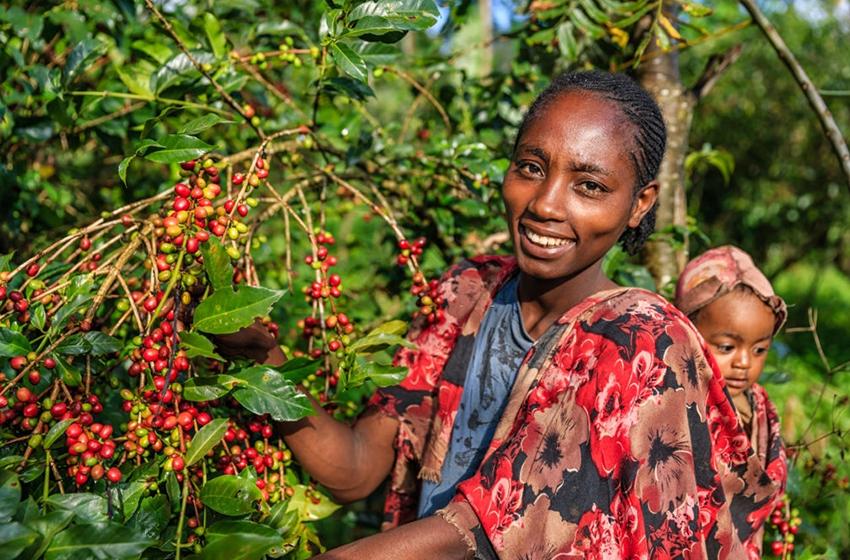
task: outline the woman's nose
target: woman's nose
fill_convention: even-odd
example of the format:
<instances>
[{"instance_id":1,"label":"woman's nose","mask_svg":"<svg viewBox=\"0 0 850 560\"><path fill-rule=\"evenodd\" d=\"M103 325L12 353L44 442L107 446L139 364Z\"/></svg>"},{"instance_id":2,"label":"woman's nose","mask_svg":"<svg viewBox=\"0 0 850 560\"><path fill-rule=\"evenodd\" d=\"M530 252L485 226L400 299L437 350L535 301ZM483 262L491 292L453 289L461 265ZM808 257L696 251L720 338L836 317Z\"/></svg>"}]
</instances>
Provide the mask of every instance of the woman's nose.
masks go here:
<instances>
[{"instance_id":1,"label":"woman's nose","mask_svg":"<svg viewBox=\"0 0 850 560\"><path fill-rule=\"evenodd\" d=\"M567 217L568 181L562 177L556 176L550 176L538 184L533 197L527 207L528 211L536 218L541 221L564 221Z\"/></svg>"}]
</instances>

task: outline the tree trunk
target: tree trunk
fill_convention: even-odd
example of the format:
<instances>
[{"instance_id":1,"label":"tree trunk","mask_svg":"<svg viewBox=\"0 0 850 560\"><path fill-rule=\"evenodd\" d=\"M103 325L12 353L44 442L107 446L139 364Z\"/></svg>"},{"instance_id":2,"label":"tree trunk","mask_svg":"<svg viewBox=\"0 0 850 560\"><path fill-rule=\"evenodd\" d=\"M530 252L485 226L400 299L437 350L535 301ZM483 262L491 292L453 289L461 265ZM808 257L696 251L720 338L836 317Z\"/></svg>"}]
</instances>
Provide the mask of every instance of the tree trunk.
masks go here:
<instances>
[{"instance_id":1,"label":"tree trunk","mask_svg":"<svg viewBox=\"0 0 850 560\"><path fill-rule=\"evenodd\" d=\"M660 186L656 230L662 231L673 226L687 226L684 162L688 151L689 136L696 96L682 84L679 71L679 61L677 51L661 52L654 39L646 51L650 58L638 67L637 76L642 85L658 102L667 127L667 149L660 168L658 179ZM671 284L678 276L687 261L687 238L684 244L675 246L667 238L648 243L645 252L646 263L660 291L667 292Z\"/></svg>"}]
</instances>

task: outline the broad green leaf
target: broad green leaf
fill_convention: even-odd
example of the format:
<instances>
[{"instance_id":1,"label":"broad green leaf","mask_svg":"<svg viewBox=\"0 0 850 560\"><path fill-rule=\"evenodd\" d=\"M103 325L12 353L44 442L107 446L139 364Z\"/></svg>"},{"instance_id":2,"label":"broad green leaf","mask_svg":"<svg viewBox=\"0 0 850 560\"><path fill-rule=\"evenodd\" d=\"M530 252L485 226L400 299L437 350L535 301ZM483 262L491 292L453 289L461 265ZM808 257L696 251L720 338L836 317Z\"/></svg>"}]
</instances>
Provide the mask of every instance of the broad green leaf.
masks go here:
<instances>
[{"instance_id":1,"label":"broad green leaf","mask_svg":"<svg viewBox=\"0 0 850 560\"><path fill-rule=\"evenodd\" d=\"M11 519L17 509L21 499L21 484L19 478L11 470L4 470L0 472L0 524L7 522Z\"/></svg>"},{"instance_id":2,"label":"broad green leaf","mask_svg":"<svg viewBox=\"0 0 850 560\"><path fill-rule=\"evenodd\" d=\"M287 380L281 372L266 366L256 366L241 371L233 376L242 382L233 390L233 397L249 410L257 414L268 414L277 421L290 421L299 419L314 413L310 402L306 395L295 389L294 385Z\"/></svg>"},{"instance_id":3,"label":"broad green leaf","mask_svg":"<svg viewBox=\"0 0 850 560\"><path fill-rule=\"evenodd\" d=\"M160 494L155 496L142 498L138 510L131 520L129 525L149 537L157 539L161 537L162 533L165 529L171 517L171 510L168 498L164 495Z\"/></svg>"},{"instance_id":4,"label":"broad green leaf","mask_svg":"<svg viewBox=\"0 0 850 560\"><path fill-rule=\"evenodd\" d=\"M401 55L401 51L396 47L381 43L372 43L362 42L355 46L355 50L363 59L372 64L377 65L389 64L395 61Z\"/></svg>"},{"instance_id":5,"label":"broad green leaf","mask_svg":"<svg viewBox=\"0 0 850 560\"><path fill-rule=\"evenodd\" d=\"M127 558L138 557L144 550L157 542L145 536L139 531L132 528L115 523L110 522L87 525L75 525L58 534L48 547L45 554L45 560L61 560L86 557L113 560L122 560Z\"/></svg>"},{"instance_id":6,"label":"broad green leaf","mask_svg":"<svg viewBox=\"0 0 850 560\"><path fill-rule=\"evenodd\" d=\"M21 333L5 328L0 327L0 357L12 357L20 355L25 355L33 350L27 338Z\"/></svg>"},{"instance_id":7,"label":"broad green leaf","mask_svg":"<svg viewBox=\"0 0 850 560\"><path fill-rule=\"evenodd\" d=\"M398 345L412 347L413 345L403 337L398 335L385 332L379 332L373 331L353 343L349 346L349 350L359 354L368 354L384 350L390 347Z\"/></svg>"},{"instance_id":8,"label":"broad green leaf","mask_svg":"<svg viewBox=\"0 0 850 560\"><path fill-rule=\"evenodd\" d=\"M337 66L344 72L354 78L361 81L365 81L368 73L365 61L349 45L342 43L334 43L331 47L332 56Z\"/></svg>"},{"instance_id":9,"label":"broad green leaf","mask_svg":"<svg viewBox=\"0 0 850 560\"><path fill-rule=\"evenodd\" d=\"M384 323L373 329L369 334L374 334L383 333L402 336L407 332L407 322L400 320L392 320Z\"/></svg>"},{"instance_id":10,"label":"broad green leaf","mask_svg":"<svg viewBox=\"0 0 850 560\"><path fill-rule=\"evenodd\" d=\"M281 534L285 535L292 531L297 527L299 520L298 512L293 510L288 510L288 501L280 501L272 507L268 517L263 519L264 523L278 530Z\"/></svg>"},{"instance_id":11,"label":"broad green leaf","mask_svg":"<svg viewBox=\"0 0 850 560\"><path fill-rule=\"evenodd\" d=\"M281 366L274 368L278 371L283 374L286 380L296 384L302 382L306 377L315 372L319 364L316 360L305 357L297 357L289 360Z\"/></svg>"},{"instance_id":12,"label":"broad green leaf","mask_svg":"<svg viewBox=\"0 0 850 560\"><path fill-rule=\"evenodd\" d=\"M181 127L178 132L181 134L186 134L191 135L196 134L222 123L228 124L233 122L222 117L214 113L209 113L209 114L199 117L190 121Z\"/></svg>"},{"instance_id":13,"label":"broad green leaf","mask_svg":"<svg viewBox=\"0 0 850 560\"><path fill-rule=\"evenodd\" d=\"M244 515L256 511L256 502L262 499L262 493L257 487L254 481L244 479L230 475L224 475L207 481L201 490L200 498L204 505L221 514L232 516Z\"/></svg>"},{"instance_id":14,"label":"broad green leaf","mask_svg":"<svg viewBox=\"0 0 850 560\"><path fill-rule=\"evenodd\" d=\"M69 426L77 420L74 418L68 418L55 423L50 429L44 437L42 445L45 449L49 449L56 440L64 434Z\"/></svg>"},{"instance_id":15,"label":"broad green leaf","mask_svg":"<svg viewBox=\"0 0 850 560\"><path fill-rule=\"evenodd\" d=\"M187 451L185 457L185 465L190 466L200 460L216 445L221 441L228 427L228 420L224 418L213 419L209 424L204 426L195 434Z\"/></svg>"},{"instance_id":16,"label":"broad green leaf","mask_svg":"<svg viewBox=\"0 0 850 560\"><path fill-rule=\"evenodd\" d=\"M93 356L101 356L115 353L121 350L121 344L119 340L100 331L91 331L83 334L85 341L90 345L90 354Z\"/></svg>"},{"instance_id":17,"label":"broad green leaf","mask_svg":"<svg viewBox=\"0 0 850 560\"><path fill-rule=\"evenodd\" d=\"M365 101L370 97L375 97L374 91L367 83L350 78L346 76L335 77L325 81L323 85L323 90L333 93L341 94L347 97L361 101Z\"/></svg>"},{"instance_id":18,"label":"broad green leaf","mask_svg":"<svg viewBox=\"0 0 850 560\"><path fill-rule=\"evenodd\" d=\"M387 43L395 43L402 39L407 32L405 29L399 29L394 23L387 19L379 16L367 16L357 21L355 27L345 32L341 37L358 37L365 41L369 41Z\"/></svg>"},{"instance_id":19,"label":"broad green leaf","mask_svg":"<svg viewBox=\"0 0 850 560\"><path fill-rule=\"evenodd\" d=\"M187 356L191 358L196 357L203 357L223 361L225 359L215 352L215 348L212 341L200 334L186 331L179 334L181 346L186 352Z\"/></svg>"},{"instance_id":20,"label":"broad green leaf","mask_svg":"<svg viewBox=\"0 0 850 560\"><path fill-rule=\"evenodd\" d=\"M76 77L85 72L88 66L88 63L101 54L106 49L106 45L94 39L90 38L76 44L66 60L63 70L62 80L64 85L70 84Z\"/></svg>"},{"instance_id":21,"label":"broad green leaf","mask_svg":"<svg viewBox=\"0 0 850 560\"><path fill-rule=\"evenodd\" d=\"M406 377L408 369L402 366L395 366L358 359L355 363L354 369L349 378L347 384L349 387L362 384L369 380L379 387L384 387L396 385L402 381Z\"/></svg>"},{"instance_id":22,"label":"broad green leaf","mask_svg":"<svg viewBox=\"0 0 850 560\"><path fill-rule=\"evenodd\" d=\"M158 141L164 148L146 153L143 158L159 163L178 163L198 158L210 151L214 147L191 135L179 134L175 134L166 136Z\"/></svg>"},{"instance_id":23,"label":"broad green leaf","mask_svg":"<svg viewBox=\"0 0 850 560\"><path fill-rule=\"evenodd\" d=\"M94 523L105 522L108 520L107 509L107 501L105 497L90 493L70 493L65 495L56 494L49 496L47 500L47 504L57 509L69 511L73 512L80 521L87 523Z\"/></svg>"},{"instance_id":24,"label":"broad green leaf","mask_svg":"<svg viewBox=\"0 0 850 560\"><path fill-rule=\"evenodd\" d=\"M82 309L93 299L93 295L86 290L81 290L71 296L71 293L67 294L67 300L58 310L55 314L52 319L50 330L51 333L59 333L63 331L68 320L75 314Z\"/></svg>"},{"instance_id":25,"label":"broad green leaf","mask_svg":"<svg viewBox=\"0 0 850 560\"><path fill-rule=\"evenodd\" d=\"M207 544L200 554L191 558L199 560L217 560L221 559L234 560L261 560L269 550L282 541L279 533L266 525L244 520L239 521L220 521L207 528Z\"/></svg>"},{"instance_id":26,"label":"broad green leaf","mask_svg":"<svg viewBox=\"0 0 850 560\"><path fill-rule=\"evenodd\" d=\"M148 483L145 481L133 481L123 483L110 489L114 492L113 503L118 502L123 508L123 518L126 520L133 516L142 498L147 492Z\"/></svg>"},{"instance_id":27,"label":"broad green leaf","mask_svg":"<svg viewBox=\"0 0 850 560\"><path fill-rule=\"evenodd\" d=\"M17 522L0 523L0 554L0 560L11 560L15 558L25 549L34 544L39 537L39 534L31 529Z\"/></svg>"},{"instance_id":28,"label":"broad green leaf","mask_svg":"<svg viewBox=\"0 0 850 560\"><path fill-rule=\"evenodd\" d=\"M235 293L228 290L217 291L203 301L195 310L194 323L194 328L199 331L212 334L225 334L234 332L253 323L254 319L268 314L273 304L283 296L285 292L261 287L241 286Z\"/></svg>"},{"instance_id":29,"label":"broad green leaf","mask_svg":"<svg viewBox=\"0 0 850 560\"><path fill-rule=\"evenodd\" d=\"M299 484L294 487L294 494L288 501L287 511L296 511L302 521L314 521L326 518L341 507L330 500L324 494L313 492L313 496L319 495L319 503L315 504L312 499L306 497L306 491L307 487Z\"/></svg>"},{"instance_id":30,"label":"broad green leaf","mask_svg":"<svg viewBox=\"0 0 850 560\"><path fill-rule=\"evenodd\" d=\"M40 331L44 332L46 323L46 312L43 304L35 304L31 309L31 315L30 324L34 327Z\"/></svg>"},{"instance_id":31,"label":"broad green leaf","mask_svg":"<svg viewBox=\"0 0 850 560\"><path fill-rule=\"evenodd\" d=\"M397 29L424 30L434 25L439 20L439 10L433 0L376 0L360 3L350 13L348 18L352 21L367 17L381 17L390 21Z\"/></svg>"},{"instance_id":32,"label":"broad green leaf","mask_svg":"<svg viewBox=\"0 0 850 560\"><path fill-rule=\"evenodd\" d=\"M233 277L233 268L230 258L227 254L224 247L218 238L211 236L207 243L203 244L202 251L204 259L204 268L208 278L212 286L215 291L226 290L230 290L232 285Z\"/></svg>"},{"instance_id":33,"label":"broad green leaf","mask_svg":"<svg viewBox=\"0 0 850 560\"><path fill-rule=\"evenodd\" d=\"M54 350L57 354L76 356L86 354L91 346L88 343L83 337L81 333L76 333L67 338L54 348Z\"/></svg>"},{"instance_id":34,"label":"broad green leaf","mask_svg":"<svg viewBox=\"0 0 850 560\"><path fill-rule=\"evenodd\" d=\"M146 74L139 76L137 72L140 65L136 65L136 68L130 69L126 71L121 67L116 65L114 68L119 78L124 84L130 92L135 94L150 97L154 96L149 86L150 82L150 76Z\"/></svg>"},{"instance_id":35,"label":"broad green leaf","mask_svg":"<svg viewBox=\"0 0 850 560\"><path fill-rule=\"evenodd\" d=\"M73 365L70 364L61 358L56 359L57 365L57 370L63 382L70 387L76 387L80 385L82 381L82 375L79 369Z\"/></svg>"},{"instance_id":36,"label":"broad green leaf","mask_svg":"<svg viewBox=\"0 0 850 560\"><path fill-rule=\"evenodd\" d=\"M56 534L68 526L74 516L72 512L63 510L51 512L42 515L41 512L36 509L35 515L26 517L23 522L26 526L39 534L40 538L38 542L33 544L22 556L22 558L40 558L46 549L53 540Z\"/></svg>"},{"instance_id":37,"label":"broad green leaf","mask_svg":"<svg viewBox=\"0 0 850 560\"><path fill-rule=\"evenodd\" d=\"M209 377L196 377L188 380L183 387L184 391L183 396L188 400L196 402L202 402L221 398L227 394L239 380L229 375L220 375Z\"/></svg>"},{"instance_id":38,"label":"broad green leaf","mask_svg":"<svg viewBox=\"0 0 850 560\"><path fill-rule=\"evenodd\" d=\"M216 58L221 58L227 54L226 37L222 31L220 23L212 12L206 11L204 15L204 27L205 33L213 53Z\"/></svg>"},{"instance_id":39,"label":"broad green leaf","mask_svg":"<svg viewBox=\"0 0 850 560\"><path fill-rule=\"evenodd\" d=\"M173 57L155 72L151 75L150 84L150 89L156 93L159 94L168 88L179 83L185 79L194 80L198 78L200 74L194 66L190 59L182 52ZM211 53L203 51L192 51L192 55L200 64L215 63L216 57Z\"/></svg>"}]
</instances>

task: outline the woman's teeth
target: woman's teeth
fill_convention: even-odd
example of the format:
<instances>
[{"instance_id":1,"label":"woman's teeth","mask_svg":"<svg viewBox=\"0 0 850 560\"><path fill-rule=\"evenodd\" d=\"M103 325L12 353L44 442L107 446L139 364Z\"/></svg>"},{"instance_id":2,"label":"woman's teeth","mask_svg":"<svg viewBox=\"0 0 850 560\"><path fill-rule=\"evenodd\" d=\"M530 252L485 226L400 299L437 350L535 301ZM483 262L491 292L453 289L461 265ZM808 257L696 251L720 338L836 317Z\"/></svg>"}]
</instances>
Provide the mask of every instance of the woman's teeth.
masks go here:
<instances>
[{"instance_id":1,"label":"woman's teeth","mask_svg":"<svg viewBox=\"0 0 850 560\"><path fill-rule=\"evenodd\" d=\"M525 234L529 240L538 245L545 247L558 247L570 243L570 240L545 236L537 234L525 228L523 228Z\"/></svg>"}]
</instances>

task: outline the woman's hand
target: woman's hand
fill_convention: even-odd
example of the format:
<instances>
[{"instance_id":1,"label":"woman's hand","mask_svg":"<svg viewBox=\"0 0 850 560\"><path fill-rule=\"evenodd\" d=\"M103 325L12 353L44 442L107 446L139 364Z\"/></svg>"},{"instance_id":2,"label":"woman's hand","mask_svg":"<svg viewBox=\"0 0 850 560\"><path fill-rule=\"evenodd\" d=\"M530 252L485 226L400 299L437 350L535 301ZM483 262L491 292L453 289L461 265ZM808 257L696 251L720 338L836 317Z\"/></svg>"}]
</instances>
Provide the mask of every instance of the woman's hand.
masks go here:
<instances>
[{"instance_id":1,"label":"woman's hand","mask_svg":"<svg viewBox=\"0 0 850 560\"><path fill-rule=\"evenodd\" d=\"M285 363L285 357L278 344L276 339L265 325L257 319L253 324L234 333L213 336L217 352L227 359L240 358L246 358L260 363L276 366Z\"/></svg>"}]
</instances>

